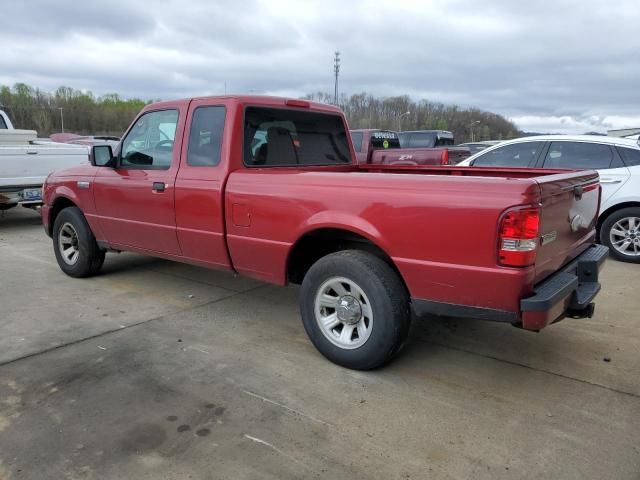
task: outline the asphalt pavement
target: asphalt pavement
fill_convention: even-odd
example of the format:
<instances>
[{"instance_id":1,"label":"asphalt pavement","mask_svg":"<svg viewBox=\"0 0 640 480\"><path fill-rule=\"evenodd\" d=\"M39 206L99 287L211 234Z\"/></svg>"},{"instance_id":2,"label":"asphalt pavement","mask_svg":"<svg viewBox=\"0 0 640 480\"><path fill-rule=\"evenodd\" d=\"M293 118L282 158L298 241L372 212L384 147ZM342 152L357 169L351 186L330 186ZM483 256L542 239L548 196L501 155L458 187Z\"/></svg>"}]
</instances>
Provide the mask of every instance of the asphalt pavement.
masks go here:
<instances>
[{"instance_id":1,"label":"asphalt pavement","mask_svg":"<svg viewBox=\"0 0 640 480\"><path fill-rule=\"evenodd\" d=\"M640 266L608 261L602 276L603 287L593 319L566 320L535 335L503 324L433 317L414 321L408 346L392 364L373 372L350 371L327 362L307 340L298 313L296 287L279 288L234 275L131 254L109 254L101 275L84 281L67 277L57 267L50 242L34 212L14 208L0 217L0 479L296 479L300 478L355 479L640 479Z\"/></svg>"}]
</instances>

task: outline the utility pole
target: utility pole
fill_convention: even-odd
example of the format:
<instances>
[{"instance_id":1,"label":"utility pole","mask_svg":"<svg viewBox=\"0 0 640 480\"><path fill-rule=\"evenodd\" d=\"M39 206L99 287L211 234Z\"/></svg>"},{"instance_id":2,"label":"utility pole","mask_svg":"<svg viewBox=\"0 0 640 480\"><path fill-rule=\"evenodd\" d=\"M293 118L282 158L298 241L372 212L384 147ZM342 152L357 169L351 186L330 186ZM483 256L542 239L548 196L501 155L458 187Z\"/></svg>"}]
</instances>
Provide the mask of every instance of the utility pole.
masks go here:
<instances>
[{"instance_id":1,"label":"utility pole","mask_svg":"<svg viewBox=\"0 0 640 480\"><path fill-rule=\"evenodd\" d=\"M340 68L340 52L335 50L334 55L334 72L335 76L334 91L334 104L338 106L338 80Z\"/></svg>"},{"instance_id":2,"label":"utility pole","mask_svg":"<svg viewBox=\"0 0 640 480\"><path fill-rule=\"evenodd\" d=\"M473 128L475 124L477 124L482 123L479 121L475 121L470 124L471 140L471 142L474 142L474 133Z\"/></svg>"},{"instance_id":3,"label":"utility pole","mask_svg":"<svg viewBox=\"0 0 640 480\"><path fill-rule=\"evenodd\" d=\"M63 109L62 107L58 107L59 111L60 109L61 127L61 133L64 133L64 124L63 113Z\"/></svg>"},{"instance_id":4,"label":"utility pole","mask_svg":"<svg viewBox=\"0 0 640 480\"><path fill-rule=\"evenodd\" d=\"M398 129L401 133L402 131L402 118L405 116L410 115L410 110L399 115L398 120Z\"/></svg>"}]
</instances>

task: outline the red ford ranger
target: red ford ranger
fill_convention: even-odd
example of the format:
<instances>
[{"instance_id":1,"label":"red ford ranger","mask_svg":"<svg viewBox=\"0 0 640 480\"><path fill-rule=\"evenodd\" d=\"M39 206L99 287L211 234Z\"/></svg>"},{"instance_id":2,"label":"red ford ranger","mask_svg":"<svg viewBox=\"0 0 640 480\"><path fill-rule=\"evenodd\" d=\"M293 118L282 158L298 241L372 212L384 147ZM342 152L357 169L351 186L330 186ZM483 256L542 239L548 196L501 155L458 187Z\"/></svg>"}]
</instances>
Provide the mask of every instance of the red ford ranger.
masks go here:
<instances>
[{"instance_id":1,"label":"red ford ranger","mask_svg":"<svg viewBox=\"0 0 640 480\"><path fill-rule=\"evenodd\" d=\"M470 156L471 152L469 148L464 146L448 146L453 144L453 136L451 132L435 131L443 135L447 133L451 143L433 143L439 140L433 131L405 132L398 134L392 131L376 129L359 129L350 131L357 161L361 164L365 163L389 165L410 165L417 166L454 165ZM418 134L426 136L426 138L419 137ZM414 142L408 142L415 137Z\"/></svg>"},{"instance_id":2,"label":"red ford ranger","mask_svg":"<svg viewBox=\"0 0 640 480\"><path fill-rule=\"evenodd\" d=\"M108 252L126 250L239 273L279 285L298 283L302 321L311 341L329 359L348 368L369 369L382 365L398 352L407 336L412 309L418 315L427 313L469 317L504 322L536 331L566 316L585 317L593 315L593 299L599 290L598 273L608 249L593 244L600 192L597 173L582 171L358 165L343 114L336 107L298 100L250 96L224 96L163 102L145 106L113 153L110 146L92 146L91 164L52 173L45 183L42 217L60 268L69 276L84 277L98 273Z\"/></svg>"}]
</instances>

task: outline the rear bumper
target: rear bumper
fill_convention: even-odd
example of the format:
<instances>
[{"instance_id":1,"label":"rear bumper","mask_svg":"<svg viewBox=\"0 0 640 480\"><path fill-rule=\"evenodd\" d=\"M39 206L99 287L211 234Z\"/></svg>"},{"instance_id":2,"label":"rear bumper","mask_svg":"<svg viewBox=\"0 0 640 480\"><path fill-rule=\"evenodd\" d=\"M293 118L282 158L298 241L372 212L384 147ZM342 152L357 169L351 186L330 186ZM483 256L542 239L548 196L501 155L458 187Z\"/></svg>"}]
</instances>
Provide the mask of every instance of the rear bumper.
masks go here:
<instances>
[{"instance_id":1,"label":"rear bumper","mask_svg":"<svg viewBox=\"0 0 640 480\"><path fill-rule=\"evenodd\" d=\"M583 318L592 316L594 308L592 302L601 287L598 278L599 271L608 255L608 248L601 245L593 245L562 269L534 287L534 295L520 301L521 317L521 327L528 330L539 330L550 324L569 316L573 318Z\"/></svg>"},{"instance_id":2,"label":"rear bumper","mask_svg":"<svg viewBox=\"0 0 640 480\"><path fill-rule=\"evenodd\" d=\"M417 316L430 314L444 316L462 317L509 323L527 330L537 331L552 323L556 322L567 316L574 318L590 317L593 313L593 300L600 290L600 284L598 280L598 273L608 255L608 248L600 245L593 245L563 268L534 287L532 296L519 300L519 311L488 308L415 298L412 298L412 308ZM515 290L505 295L516 295Z\"/></svg>"}]
</instances>

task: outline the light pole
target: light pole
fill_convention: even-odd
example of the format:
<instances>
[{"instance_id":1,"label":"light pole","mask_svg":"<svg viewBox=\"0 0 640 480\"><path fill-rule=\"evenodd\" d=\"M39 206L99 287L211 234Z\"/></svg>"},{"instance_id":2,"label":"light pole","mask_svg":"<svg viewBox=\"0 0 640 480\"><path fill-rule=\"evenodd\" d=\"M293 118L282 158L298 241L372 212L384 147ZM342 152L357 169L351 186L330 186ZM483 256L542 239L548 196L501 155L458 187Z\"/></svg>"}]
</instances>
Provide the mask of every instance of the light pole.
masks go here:
<instances>
[{"instance_id":1,"label":"light pole","mask_svg":"<svg viewBox=\"0 0 640 480\"><path fill-rule=\"evenodd\" d=\"M338 106L338 80L340 69L340 52L335 50L334 55L334 73L335 77L334 90L334 104Z\"/></svg>"},{"instance_id":2,"label":"light pole","mask_svg":"<svg viewBox=\"0 0 640 480\"><path fill-rule=\"evenodd\" d=\"M482 122L478 121L474 121L470 124L471 138L471 142L474 142L474 135L473 128L475 124L479 124Z\"/></svg>"},{"instance_id":3,"label":"light pole","mask_svg":"<svg viewBox=\"0 0 640 480\"><path fill-rule=\"evenodd\" d=\"M61 125L61 133L64 133L64 124L63 113L63 109L62 107L58 107L59 111L60 109Z\"/></svg>"},{"instance_id":4,"label":"light pole","mask_svg":"<svg viewBox=\"0 0 640 480\"><path fill-rule=\"evenodd\" d=\"M398 129L401 133L402 132L402 128L401 124L402 118L403 116L410 115L410 113L412 112L408 111L407 112L400 114L398 118Z\"/></svg>"}]
</instances>

